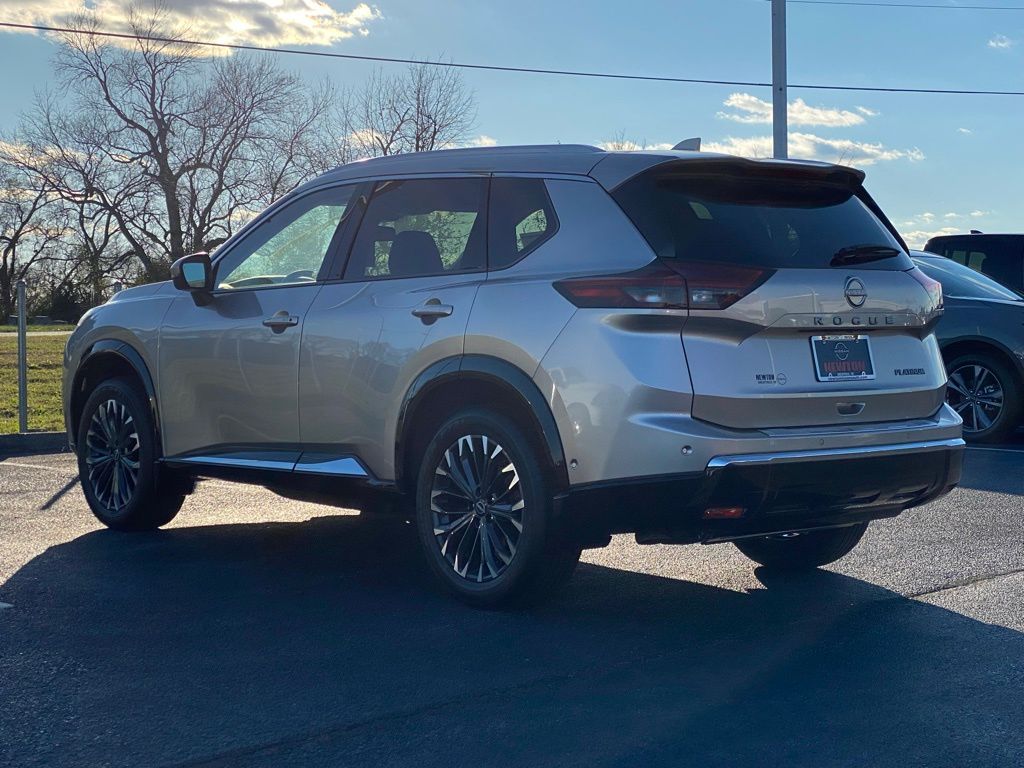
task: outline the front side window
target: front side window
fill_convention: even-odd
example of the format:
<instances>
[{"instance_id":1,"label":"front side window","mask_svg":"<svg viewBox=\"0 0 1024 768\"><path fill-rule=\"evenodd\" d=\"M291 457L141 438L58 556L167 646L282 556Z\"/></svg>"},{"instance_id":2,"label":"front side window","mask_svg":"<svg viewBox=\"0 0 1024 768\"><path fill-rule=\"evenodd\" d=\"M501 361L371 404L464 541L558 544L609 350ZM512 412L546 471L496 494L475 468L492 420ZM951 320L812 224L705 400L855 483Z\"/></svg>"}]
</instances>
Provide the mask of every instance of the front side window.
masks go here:
<instances>
[{"instance_id":1,"label":"front side window","mask_svg":"<svg viewBox=\"0 0 1024 768\"><path fill-rule=\"evenodd\" d=\"M348 207L354 187L349 185L319 191L305 196L285 206L261 223L230 251L218 266L218 288L228 290L254 287L299 284L314 282L327 256L331 243Z\"/></svg>"},{"instance_id":2,"label":"front side window","mask_svg":"<svg viewBox=\"0 0 1024 768\"><path fill-rule=\"evenodd\" d=\"M489 268L501 269L514 263L535 247L552 236L557 228L557 221L543 180L534 178L496 178L492 181L490 198L489 245Z\"/></svg>"},{"instance_id":3,"label":"front side window","mask_svg":"<svg viewBox=\"0 0 1024 768\"><path fill-rule=\"evenodd\" d=\"M344 279L357 280L422 276L483 269L485 262L485 218L482 214L487 187L486 178L451 179L388 180L379 184L372 195L355 240Z\"/></svg>"}]
</instances>

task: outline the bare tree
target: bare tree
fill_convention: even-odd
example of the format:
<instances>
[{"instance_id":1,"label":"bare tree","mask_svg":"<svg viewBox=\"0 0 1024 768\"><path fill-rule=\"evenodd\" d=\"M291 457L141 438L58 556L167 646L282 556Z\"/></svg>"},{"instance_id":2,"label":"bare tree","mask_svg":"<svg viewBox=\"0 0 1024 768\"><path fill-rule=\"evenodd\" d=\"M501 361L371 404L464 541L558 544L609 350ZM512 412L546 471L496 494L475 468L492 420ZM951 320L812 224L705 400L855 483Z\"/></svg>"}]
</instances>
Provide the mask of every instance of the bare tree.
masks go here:
<instances>
[{"instance_id":1,"label":"bare tree","mask_svg":"<svg viewBox=\"0 0 1024 768\"><path fill-rule=\"evenodd\" d=\"M63 230L51 190L45 187L33 187L19 169L0 158L0 317L6 318L15 311L15 287L18 281L25 278L31 270L55 255ZM4 155L12 154L16 149L4 146Z\"/></svg>"},{"instance_id":2,"label":"bare tree","mask_svg":"<svg viewBox=\"0 0 1024 768\"><path fill-rule=\"evenodd\" d=\"M82 21L79 32L63 35L56 63L67 97L42 96L26 122L20 138L34 149L29 157L41 160L29 170L47 181L62 199L87 211L89 222L98 211L116 224L117 238L150 279L163 279L172 260L194 250L208 249L228 238L237 224L330 163L331 144L324 138L333 95L329 87L310 88L296 75L282 71L270 59L238 56L204 60L193 46L145 40L127 48L93 34L92 21ZM166 29L160 13L131 19L131 30L143 37L180 38L180 31Z\"/></svg>"},{"instance_id":3,"label":"bare tree","mask_svg":"<svg viewBox=\"0 0 1024 768\"><path fill-rule=\"evenodd\" d=\"M453 68L424 65L412 65L403 72L389 76L379 69L357 90L346 99L346 123L353 153L361 158L439 149L456 145L466 139L475 122L476 114L474 95L466 87L459 72Z\"/></svg>"}]
</instances>

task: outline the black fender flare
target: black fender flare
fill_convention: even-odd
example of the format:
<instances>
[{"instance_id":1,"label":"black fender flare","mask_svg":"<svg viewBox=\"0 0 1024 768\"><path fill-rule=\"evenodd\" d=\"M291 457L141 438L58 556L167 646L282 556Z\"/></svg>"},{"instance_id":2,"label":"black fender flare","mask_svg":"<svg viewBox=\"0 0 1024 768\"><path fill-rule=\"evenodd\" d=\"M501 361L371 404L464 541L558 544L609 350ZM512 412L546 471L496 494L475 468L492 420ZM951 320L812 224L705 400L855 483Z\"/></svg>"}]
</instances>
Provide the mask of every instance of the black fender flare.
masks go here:
<instances>
[{"instance_id":1,"label":"black fender flare","mask_svg":"<svg viewBox=\"0 0 1024 768\"><path fill-rule=\"evenodd\" d=\"M73 379L72 392L68 400L69 410L73 413L74 398L78 396L84 371L89 367L90 361L99 356L116 356L133 369L141 382L150 408L157 439L157 446L161 445L161 432L155 385L148 368L141 354L129 342L113 339L103 339L92 344L83 355ZM75 430L78 424L68 424L69 441L74 449Z\"/></svg>"},{"instance_id":2,"label":"black fender flare","mask_svg":"<svg viewBox=\"0 0 1024 768\"><path fill-rule=\"evenodd\" d=\"M401 484L406 450L409 442L406 438L407 422L425 396L440 386L459 380L475 379L497 384L522 399L523 403L533 414L561 491L568 487L568 478L564 451L559 431L551 409L536 383L521 369L506 361L485 355L469 354L446 358L430 365L416 377L406 392L399 411L396 429L395 467L396 483Z\"/></svg>"}]
</instances>

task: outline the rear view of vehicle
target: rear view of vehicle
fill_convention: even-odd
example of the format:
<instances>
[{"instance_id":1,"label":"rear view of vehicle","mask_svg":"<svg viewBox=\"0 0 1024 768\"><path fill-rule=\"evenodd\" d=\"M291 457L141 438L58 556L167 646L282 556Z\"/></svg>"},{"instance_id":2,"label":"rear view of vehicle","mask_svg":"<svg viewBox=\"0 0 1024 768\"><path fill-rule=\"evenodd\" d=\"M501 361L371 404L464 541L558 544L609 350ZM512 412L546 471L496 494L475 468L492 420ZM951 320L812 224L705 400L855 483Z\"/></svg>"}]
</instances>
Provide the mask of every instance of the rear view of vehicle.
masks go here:
<instances>
[{"instance_id":1,"label":"rear view of vehicle","mask_svg":"<svg viewBox=\"0 0 1024 768\"><path fill-rule=\"evenodd\" d=\"M762 162L699 156L632 173L625 156L612 156L593 171L651 247L649 263L617 272L568 278L555 285L579 310L543 361L569 416L567 453L579 461L565 504L574 525L602 527L602 532L633 531L641 542L735 541L743 552L763 565L810 568L838 559L856 545L870 521L922 504L949 490L960 478L960 419L944 404L945 372L933 330L942 310L941 287L914 267L904 247L861 185L863 175L851 169L817 164Z\"/></svg>"}]
</instances>

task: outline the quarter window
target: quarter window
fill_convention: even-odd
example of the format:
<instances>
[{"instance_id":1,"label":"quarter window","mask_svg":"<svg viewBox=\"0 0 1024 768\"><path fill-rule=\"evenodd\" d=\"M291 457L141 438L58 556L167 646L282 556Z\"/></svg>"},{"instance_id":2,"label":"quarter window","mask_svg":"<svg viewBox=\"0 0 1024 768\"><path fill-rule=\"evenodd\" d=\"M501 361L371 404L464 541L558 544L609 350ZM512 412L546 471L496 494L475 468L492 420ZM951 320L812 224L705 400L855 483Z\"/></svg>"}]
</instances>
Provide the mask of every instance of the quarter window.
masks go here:
<instances>
[{"instance_id":1,"label":"quarter window","mask_svg":"<svg viewBox=\"0 0 1024 768\"><path fill-rule=\"evenodd\" d=\"M557 228L557 220L543 180L532 178L494 178L491 185L489 235L489 268L493 270L505 268L516 262L528 252L551 237Z\"/></svg>"},{"instance_id":2,"label":"quarter window","mask_svg":"<svg viewBox=\"0 0 1024 768\"><path fill-rule=\"evenodd\" d=\"M310 283L316 281L333 239L346 212L354 187L349 185L322 190L305 196L285 206L261 223L232 249L218 265L218 286L221 290Z\"/></svg>"},{"instance_id":3,"label":"quarter window","mask_svg":"<svg viewBox=\"0 0 1024 768\"><path fill-rule=\"evenodd\" d=\"M381 182L375 190L362 221L345 274L346 279L356 280L421 276L484 269L484 218L481 214L486 195L487 181L481 178L466 179L424 179Z\"/></svg>"}]
</instances>

